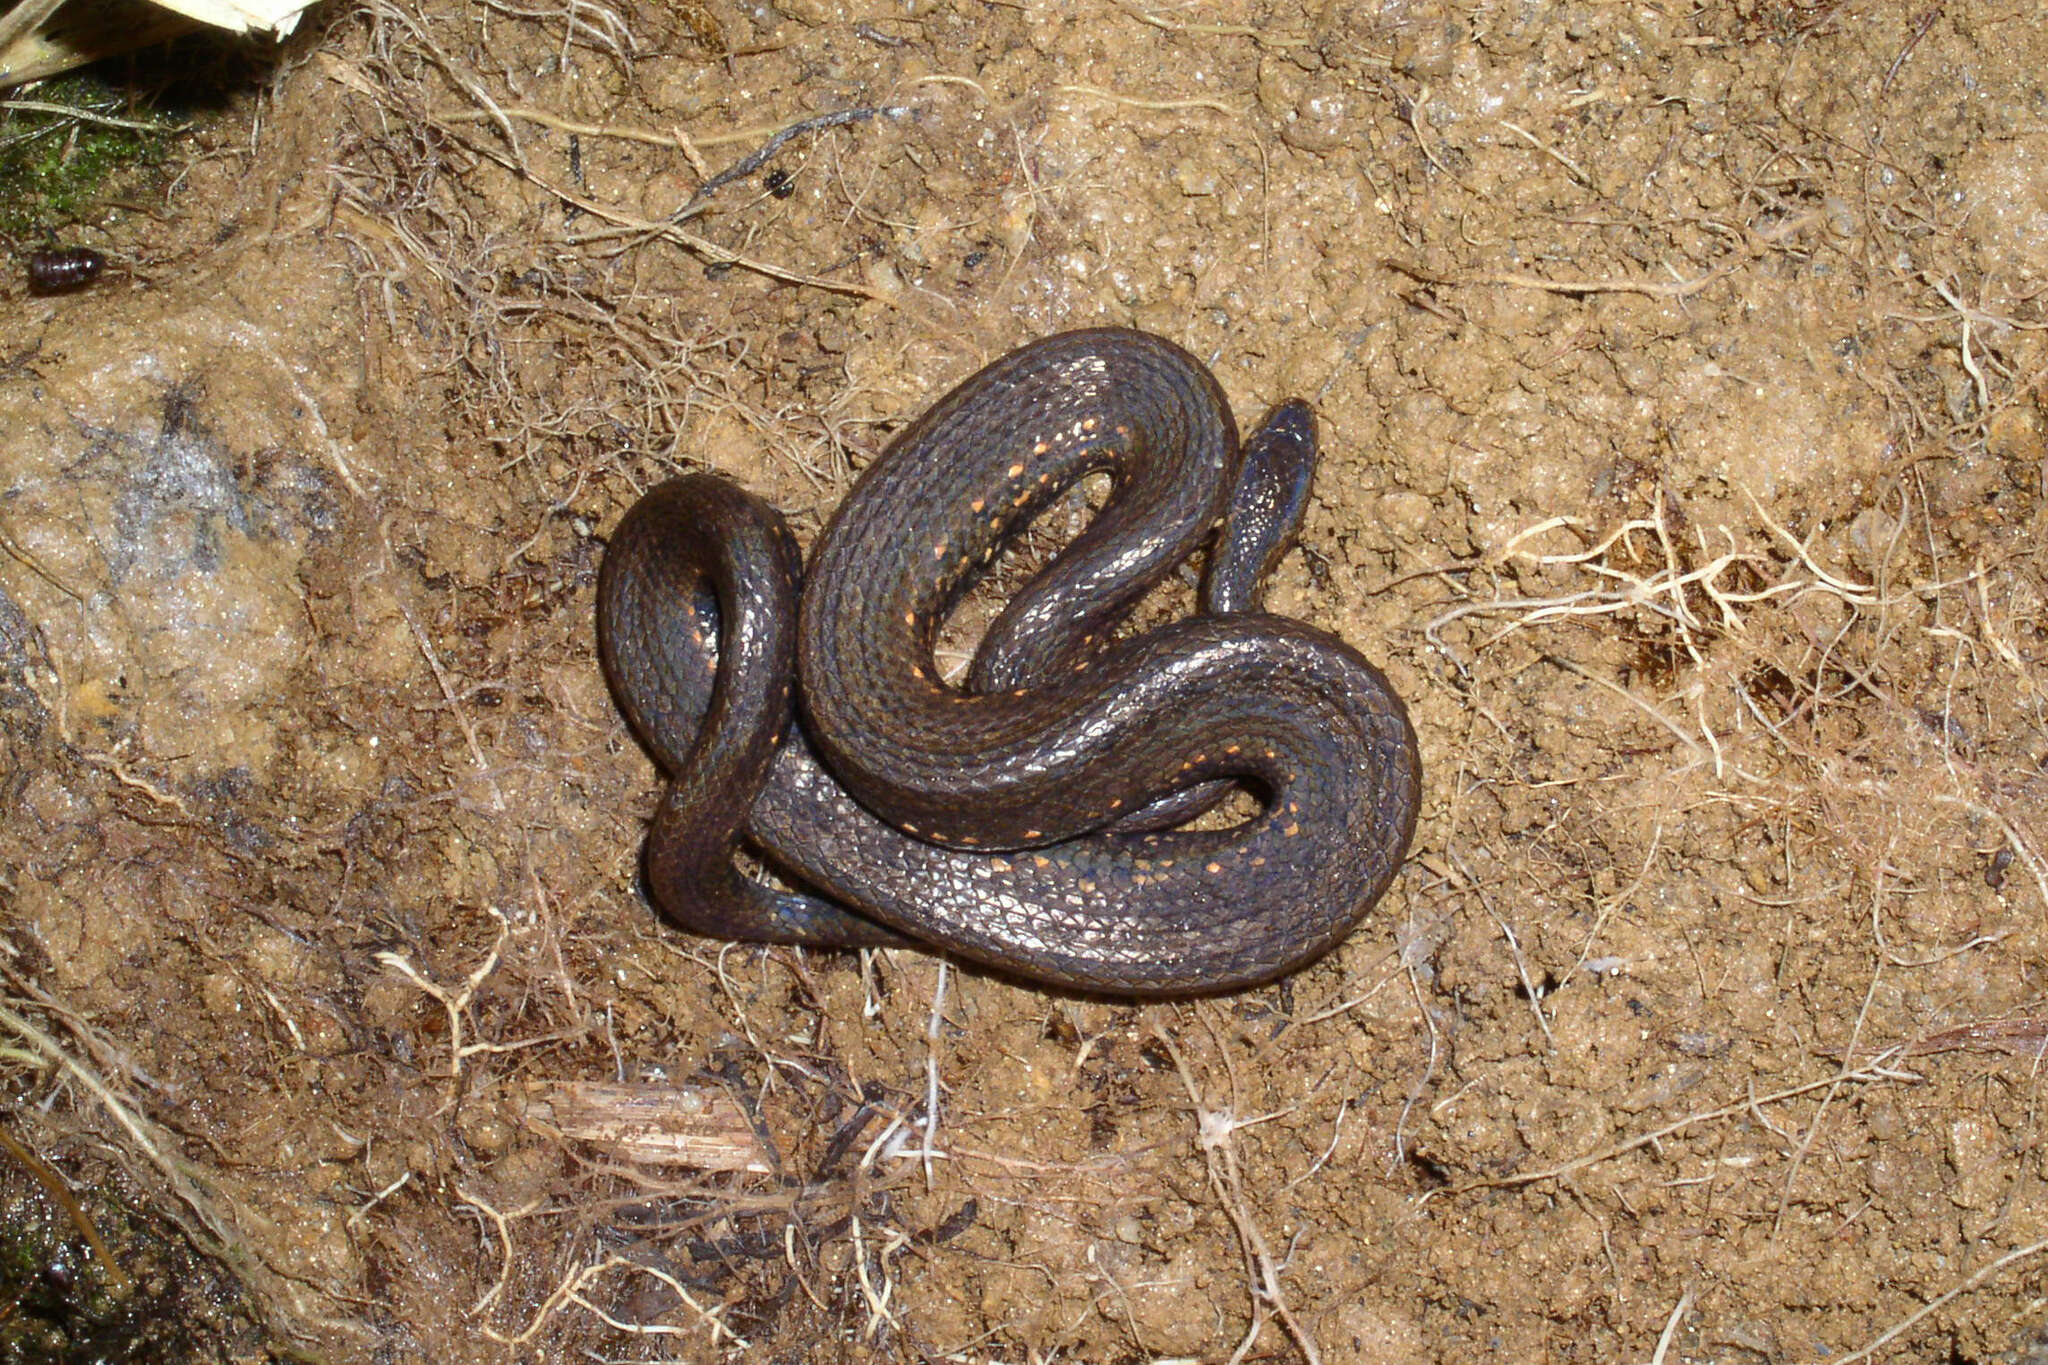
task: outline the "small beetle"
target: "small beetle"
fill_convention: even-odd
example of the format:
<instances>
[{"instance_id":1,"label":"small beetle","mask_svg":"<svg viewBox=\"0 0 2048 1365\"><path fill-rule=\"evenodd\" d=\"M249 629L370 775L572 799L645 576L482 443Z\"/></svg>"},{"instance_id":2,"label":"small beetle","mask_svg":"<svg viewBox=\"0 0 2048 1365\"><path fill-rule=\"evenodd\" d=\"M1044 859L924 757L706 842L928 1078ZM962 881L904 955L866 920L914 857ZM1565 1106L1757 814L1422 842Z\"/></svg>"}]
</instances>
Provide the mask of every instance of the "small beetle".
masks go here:
<instances>
[{"instance_id":1,"label":"small beetle","mask_svg":"<svg viewBox=\"0 0 2048 1365\"><path fill-rule=\"evenodd\" d=\"M46 296L75 292L89 286L99 277L105 266L105 257L91 248L75 247L32 253L27 260L28 291L33 295Z\"/></svg>"}]
</instances>

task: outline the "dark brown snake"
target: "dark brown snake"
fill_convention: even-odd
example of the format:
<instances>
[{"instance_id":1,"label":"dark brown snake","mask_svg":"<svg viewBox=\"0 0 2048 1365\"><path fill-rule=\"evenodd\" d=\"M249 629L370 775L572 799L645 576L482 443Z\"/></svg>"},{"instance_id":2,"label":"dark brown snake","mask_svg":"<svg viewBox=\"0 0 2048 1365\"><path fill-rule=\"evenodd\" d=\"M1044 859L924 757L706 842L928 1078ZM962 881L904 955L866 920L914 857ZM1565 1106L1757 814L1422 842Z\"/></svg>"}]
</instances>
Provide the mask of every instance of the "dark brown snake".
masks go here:
<instances>
[{"instance_id":1,"label":"dark brown snake","mask_svg":"<svg viewBox=\"0 0 2048 1365\"><path fill-rule=\"evenodd\" d=\"M1106 329L1060 334L1010 353L965 381L904 430L862 475L817 544L798 602L799 550L778 513L715 475L688 475L653 488L621 520L605 555L598 589L601 653L620 707L671 780L646 844L646 886L672 918L706 936L836 947L921 944L1050 984L1125 995L1169 995L1237 988L1291 972L1335 945L1386 890L1408 847L1421 795L1417 743L1400 700L1374 666L1333 635L1258 609L1258 581L1285 549L1305 502L1316 437L1306 404L1284 403L1241 449L1225 398L1204 365L1175 345L1144 333ZM1090 525L1017 595L987 632L964 686L943 682L933 661L939 628L998 553L1062 492L1094 472L1110 475L1111 494ZM1200 614L1132 636L1117 629L1140 597L1213 537ZM1171 828L1236 782L1254 793L1261 812L1227 829ZM780 892L734 866L743 841L789 878L825 895Z\"/></svg>"}]
</instances>

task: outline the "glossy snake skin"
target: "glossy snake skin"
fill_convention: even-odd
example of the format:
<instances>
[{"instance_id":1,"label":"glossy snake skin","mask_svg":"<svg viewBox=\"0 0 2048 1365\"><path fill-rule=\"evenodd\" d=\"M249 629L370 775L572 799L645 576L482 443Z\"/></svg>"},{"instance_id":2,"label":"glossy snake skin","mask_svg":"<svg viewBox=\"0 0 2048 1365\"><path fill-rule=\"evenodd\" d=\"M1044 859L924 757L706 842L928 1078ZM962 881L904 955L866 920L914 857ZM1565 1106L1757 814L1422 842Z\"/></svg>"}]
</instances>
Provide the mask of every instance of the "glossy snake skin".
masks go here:
<instances>
[{"instance_id":1,"label":"glossy snake skin","mask_svg":"<svg viewBox=\"0 0 2048 1365\"><path fill-rule=\"evenodd\" d=\"M1383 893L1406 852L1420 800L1420 760L1404 707L1382 675L1347 643L1303 623L1258 611L1258 580L1285 549L1306 498L1316 439L1306 404L1284 403L1241 449L1224 397L1205 367L1177 346L1141 332L1106 329L1061 334L1012 352L964 382L903 431L859 480L818 543L799 592L799 552L778 513L715 475L690 475L653 488L619 524L598 586L602 656L621 707L672 781L647 840L648 889L683 926L713 936L840 947L921 944L1056 986L1133 996L1236 989L1292 971L1335 945ZM940 679L933 647L948 614L1004 547L1060 493L1094 472L1111 476L1111 496L1090 525L1015 597L990 629L962 686ZM1167 572L1208 546L1202 613L1133 636L1118 633L1127 612ZM1261 812L1226 830L1167 828L1237 782L1255 793ZM742 842L815 894L780 892L733 865Z\"/></svg>"}]
</instances>

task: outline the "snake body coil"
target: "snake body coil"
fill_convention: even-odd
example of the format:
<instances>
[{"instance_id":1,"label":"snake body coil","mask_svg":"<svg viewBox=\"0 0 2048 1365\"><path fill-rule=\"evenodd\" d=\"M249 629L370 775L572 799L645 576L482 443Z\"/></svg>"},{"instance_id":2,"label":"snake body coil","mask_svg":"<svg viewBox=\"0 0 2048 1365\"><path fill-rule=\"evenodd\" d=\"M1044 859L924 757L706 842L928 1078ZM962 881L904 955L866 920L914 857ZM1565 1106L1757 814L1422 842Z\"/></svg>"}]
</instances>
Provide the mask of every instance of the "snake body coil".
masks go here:
<instances>
[{"instance_id":1,"label":"snake body coil","mask_svg":"<svg viewBox=\"0 0 2048 1365\"><path fill-rule=\"evenodd\" d=\"M1051 984L1123 994L1163 995L1239 987L1282 975L1330 949L1382 895L1405 853L1419 805L1420 761L1404 708L1381 674L1338 638L1258 609L1258 582L1293 535L1314 459L1314 424L1305 404L1283 404L1241 449L1223 396L1205 367L1178 347L1143 333L1105 329L1062 334L1014 351L967 380L901 433L860 479L817 545L798 605L798 552L779 515L719 478L690 475L652 489L618 526L599 581L600 646L621 707L672 780L647 842L647 886L683 925L710 936L840 946L922 943ZM1112 479L1106 506L990 626L964 687L940 679L932 650L948 614L1003 548L1057 495L1094 472ZM1116 627L1158 579L1213 538L1201 614L1123 639ZM1170 828L1238 782L1260 799L1260 814L1225 830ZM733 868L741 840L829 899L779 892ZM795 679L802 723L790 724Z\"/></svg>"}]
</instances>

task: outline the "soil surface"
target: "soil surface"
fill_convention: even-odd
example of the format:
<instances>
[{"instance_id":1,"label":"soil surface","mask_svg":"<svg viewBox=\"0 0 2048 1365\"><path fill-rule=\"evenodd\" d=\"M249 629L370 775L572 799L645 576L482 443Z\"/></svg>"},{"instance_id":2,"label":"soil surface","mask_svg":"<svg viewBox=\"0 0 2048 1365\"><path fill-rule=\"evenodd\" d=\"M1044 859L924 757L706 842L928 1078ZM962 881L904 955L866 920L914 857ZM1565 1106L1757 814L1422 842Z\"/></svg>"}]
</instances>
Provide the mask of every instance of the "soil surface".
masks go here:
<instances>
[{"instance_id":1,"label":"soil surface","mask_svg":"<svg viewBox=\"0 0 2048 1365\"><path fill-rule=\"evenodd\" d=\"M49 300L8 285L0 360L0 1084L7 1127L75 1181L114 1160L234 1266L279 1349L335 1360L2014 1362L2048 1349L2048 1185L2042 1113L2047 889L2048 35L2032 3L1051 3L795 0L436 5L376 0L325 14L157 192L81 230L112 262L95 289ZM1268 601L1352 641L1393 678L1422 736L1427 801L1407 869L1342 948L1289 981L1229 998L1141 1005L1039 991L918 953L836 954L717 945L671 928L638 895L635 862L660 781L607 694L593 645L593 586L608 530L640 492L678 469L718 468L782 506L807 540L896 428L980 364L1037 335L1095 323L1146 327L1211 359L1243 422L1290 394L1315 403L1327 445L1308 522Z\"/></svg>"}]
</instances>

